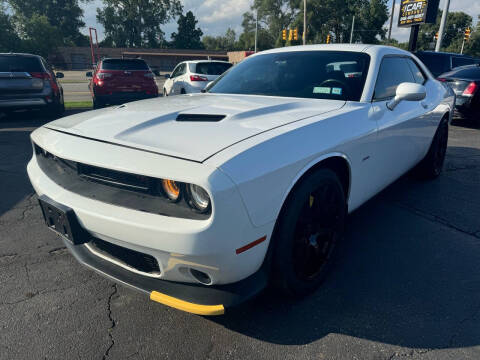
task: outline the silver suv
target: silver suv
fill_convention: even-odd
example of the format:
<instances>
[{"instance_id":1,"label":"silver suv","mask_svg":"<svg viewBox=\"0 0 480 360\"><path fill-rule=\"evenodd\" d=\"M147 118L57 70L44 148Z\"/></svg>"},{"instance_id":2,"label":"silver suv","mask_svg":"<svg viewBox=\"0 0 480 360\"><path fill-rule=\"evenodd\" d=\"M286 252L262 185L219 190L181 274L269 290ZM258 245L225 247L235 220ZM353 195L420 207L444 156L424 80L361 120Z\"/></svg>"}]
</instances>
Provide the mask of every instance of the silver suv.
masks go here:
<instances>
[{"instance_id":1,"label":"silver suv","mask_svg":"<svg viewBox=\"0 0 480 360\"><path fill-rule=\"evenodd\" d=\"M13 53L0 53L0 112L8 113L15 110L22 109L42 108L46 110L50 116L58 117L62 115L64 111L64 105L63 90L56 78L63 78L63 73L58 72L55 74L50 66L41 56L29 54Z\"/></svg>"}]
</instances>

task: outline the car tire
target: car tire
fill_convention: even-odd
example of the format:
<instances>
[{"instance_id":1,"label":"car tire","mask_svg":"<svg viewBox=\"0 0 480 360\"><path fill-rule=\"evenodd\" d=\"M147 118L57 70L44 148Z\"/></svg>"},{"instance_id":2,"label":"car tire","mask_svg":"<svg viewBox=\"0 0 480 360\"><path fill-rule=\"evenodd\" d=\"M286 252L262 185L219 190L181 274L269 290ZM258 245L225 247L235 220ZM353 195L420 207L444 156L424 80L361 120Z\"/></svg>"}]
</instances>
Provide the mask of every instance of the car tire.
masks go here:
<instances>
[{"instance_id":1,"label":"car tire","mask_svg":"<svg viewBox=\"0 0 480 360\"><path fill-rule=\"evenodd\" d=\"M442 173L448 142L448 118L444 117L441 121L437 129L427 154L417 167L416 172L421 178L428 179L433 179L438 177Z\"/></svg>"},{"instance_id":2,"label":"car tire","mask_svg":"<svg viewBox=\"0 0 480 360\"><path fill-rule=\"evenodd\" d=\"M186 94L186 90L183 88L182 88L180 93L182 94Z\"/></svg>"},{"instance_id":3,"label":"car tire","mask_svg":"<svg viewBox=\"0 0 480 360\"><path fill-rule=\"evenodd\" d=\"M47 111L48 113L48 117L50 118L54 118L54 119L62 117L65 112L65 106L63 102L61 103L56 103L49 105L49 107Z\"/></svg>"},{"instance_id":4,"label":"car tire","mask_svg":"<svg viewBox=\"0 0 480 360\"><path fill-rule=\"evenodd\" d=\"M105 106L103 102L99 101L100 100L93 99L93 109L100 109L104 107Z\"/></svg>"},{"instance_id":5,"label":"car tire","mask_svg":"<svg viewBox=\"0 0 480 360\"><path fill-rule=\"evenodd\" d=\"M319 168L299 183L290 194L279 216L272 240L272 254L271 283L285 295L292 297L300 297L310 294L318 288L329 271L336 246L344 236L347 211L347 206L343 187L336 173L326 168Z\"/></svg>"}]
</instances>

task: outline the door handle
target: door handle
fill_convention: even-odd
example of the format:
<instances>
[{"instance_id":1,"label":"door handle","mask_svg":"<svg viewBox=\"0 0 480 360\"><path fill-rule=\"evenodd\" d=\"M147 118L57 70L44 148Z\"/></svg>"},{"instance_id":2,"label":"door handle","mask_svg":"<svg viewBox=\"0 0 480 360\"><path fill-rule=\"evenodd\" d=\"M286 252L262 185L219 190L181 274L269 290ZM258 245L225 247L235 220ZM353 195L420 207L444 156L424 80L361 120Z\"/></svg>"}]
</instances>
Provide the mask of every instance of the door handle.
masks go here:
<instances>
[{"instance_id":1,"label":"door handle","mask_svg":"<svg viewBox=\"0 0 480 360\"><path fill-rule=\"evenodd\" d=\"M428 104L424 101L421 101L421 106L425 109L429 108L428 107Z\"/></svg>"}]
</instances>

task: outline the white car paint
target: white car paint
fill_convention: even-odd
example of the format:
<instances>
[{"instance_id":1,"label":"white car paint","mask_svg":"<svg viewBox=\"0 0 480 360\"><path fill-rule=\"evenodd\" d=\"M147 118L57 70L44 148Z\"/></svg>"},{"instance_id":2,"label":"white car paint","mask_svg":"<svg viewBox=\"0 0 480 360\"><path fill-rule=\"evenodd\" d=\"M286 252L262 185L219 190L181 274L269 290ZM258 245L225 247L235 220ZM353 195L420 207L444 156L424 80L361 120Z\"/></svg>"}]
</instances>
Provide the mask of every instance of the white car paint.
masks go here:
<instances>
[{"instance_id":1,"label":"white car paint","mask_svg":"<svg viewBox=\"0 0 480 360\"><path fill-rule=\"evenodd\" d=\"M206 63L212 63L229 64L228 62L215 60L198 60L196 61L188 61L182 62L177 65L169 76L171 76L164 82L163 94L168 96L184 94L199 93L211 82L217 79L221 75L209 75L197 73L192 71L192 67L196 67L197 64ZM190 76L192 75L197 75L207 79L204 81L191 81Z\"/></svg>"},{"instance_id":2,"label":"white car paint","mask_svg":"<svg viewBox=\"0 0 480 360\"><path fill-rule=\"evenodd\" d=\"M110 169L200 185L208 192L212 202L212 216L207 220L193 220L164 216L120 207L86 198L62 188L42 172L34 155L28 166L28 173L36 192L74 209L82 226L97 237L116 244L152 255L160 262L162 280L196 282L192 276L182 271L183 266L205 271L212 278L212 284L227 284L243 279L257 271L263 262L278 214L291 189L304 173L324 159L338 157L347 160L350 172L348 211L353 211L419 162L426 154L440 120L446 115L451 117L455 96L433 78L423 64L419 63L429 80L425 83L426 97L423 101L401 101L392 112L386 106L387 101L371 101L381 59L385 56L405 56L414 58L410 53L390 47L359 45L314 45L275 49L254 55L250 58L267 53L289 51L315 51L330 50L364 52L370 55L371 61L363 93L359 102L290 98L247 95L199 94L173 98L146 100L119 107L78 114L52 122L34 131L31 136L34 143L59 157ZM177 114L225 114L226 118L219 122L184 123L175 121ZM235 250L266 235L267 240L249 250L237 255Z\"/></svg>"}]
</instances>

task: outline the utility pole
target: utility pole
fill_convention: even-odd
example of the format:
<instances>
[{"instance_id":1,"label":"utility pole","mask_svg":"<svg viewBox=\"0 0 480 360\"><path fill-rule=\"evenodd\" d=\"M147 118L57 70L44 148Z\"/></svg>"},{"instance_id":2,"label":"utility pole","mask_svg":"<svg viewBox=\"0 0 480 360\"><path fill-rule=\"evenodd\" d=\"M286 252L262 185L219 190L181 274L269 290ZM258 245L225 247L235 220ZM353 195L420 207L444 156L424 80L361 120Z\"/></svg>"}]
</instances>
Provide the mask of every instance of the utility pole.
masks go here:
<instances>
[{"instance_id":1,"label":"utility pole","mask_svg":"<svg viewBox=\"0 0 480 360\"><path fill-rule=\"evenodd\" d=\"M303 31L303 45L306 45L306 35L307 27L306 20L307 22L306 9L306 0L304 0L304 14Z\"/></svg>"},{"instance_id":2,"label":"utility pole","mask_svg":"<svg viewBox=\"0 0 480 360\"><path fill-rule=\"evenodd\" d=\"M438 39L436 45L435 52L439 52L441 47L445 29L447 17L449 9L450 0L446 0L445 3L441 20L440 26Z\"/></svg>"},{"instance_id":3,"label":"utility pole","mask_svg":"<svg viewBox=\"0 0 480 360\"><path fill-rule=\"evenodd\" d=\"M257 46L258 30L258 8L256 11L256 20L255 37L255 47L254 51L256 54L257 50Z\"/></svg>"},{"instance_id":4,"label":"utility pole","mask_svg":"<svg viewBox=\"0 0 480 360\"><path fill-rule=\"evenodd\" d=\"M355 16L353 16L351 29L350 40L350 44L352 44L353 40L354 29L355 23Z\"/></svg>"},{"instance_id":5,"label":"utility pole","mask_svg":"<svg viewBox=\"0 0 480 360\"><path fill-rule=\"evenodd\" d=\"M391 15L389 28L388 37L388 43L390 43L391 37L392 28L394 16L394 12L395 4L396 0L393 0L392 8L391 11Z\"/></svg>"}]
</instances>

